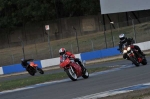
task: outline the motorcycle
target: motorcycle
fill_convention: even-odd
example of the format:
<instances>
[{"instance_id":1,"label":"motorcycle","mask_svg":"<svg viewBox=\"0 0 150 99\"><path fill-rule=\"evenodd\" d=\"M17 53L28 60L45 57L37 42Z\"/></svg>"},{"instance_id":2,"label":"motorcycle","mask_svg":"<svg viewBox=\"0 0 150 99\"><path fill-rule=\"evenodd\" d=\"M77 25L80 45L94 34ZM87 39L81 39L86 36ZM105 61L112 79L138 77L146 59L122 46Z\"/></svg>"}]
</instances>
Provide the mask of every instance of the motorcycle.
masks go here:
<instances>
[{"instance_id":1,"label":"motorcycle","mask_svg":"<svg viewBox=\"0 0 150 99\"><path fill-rule=\"evenodd\" d=\"M60 62L60 67L63 68L64 68L64 70L68 76L72 81L76 81L77 79L78 78L82 76L85 80L86 79L89 77L89 74L86 68L85 67L85 72L82 72L82 68L78 65L80 64L78 64L73 60L68 59L70 58L66 58L61 64Z\"/></svg>"},{"instance_id":2,"label":"motorcycle","mask_svg":"<svg viewBox=\"0 0 150 99\"><path fill-rule=\"evenodd\" d=\"M146 57L141 55L138 51L138 49L137 51L134 47L134 45L130 45L124 44L122 48L123 48L123 54L127 54L127 55L134 65L137 67L141 64L144 65L148 64L147 63Z\"/></svg>"},{"instance_id":3,"label":"motorcycle","mask_svg":"<svg viewBox=\"0 0 150 99\"><path fill-rule=\"evenodd\" d=\"M39 69L38 65L33 62L30 62L28 67L27 68L28 73L32 76L34 76L37 71L41 74L44 74L44 72L40 67Z\"/></svg>"}]
</instances>

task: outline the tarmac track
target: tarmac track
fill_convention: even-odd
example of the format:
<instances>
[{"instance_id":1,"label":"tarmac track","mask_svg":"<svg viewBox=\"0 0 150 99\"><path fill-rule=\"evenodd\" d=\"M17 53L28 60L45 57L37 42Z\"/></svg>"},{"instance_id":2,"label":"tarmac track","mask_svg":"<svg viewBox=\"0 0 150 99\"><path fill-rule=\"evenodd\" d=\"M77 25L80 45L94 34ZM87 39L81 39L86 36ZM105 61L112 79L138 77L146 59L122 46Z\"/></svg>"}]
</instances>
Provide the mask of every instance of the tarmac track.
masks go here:
<instances>
[{"instance_id":1,"label":"tarmac track","mask_svg":"<svg viewBox=\"0 0 150 99\"><path fill-rule=\"evenodd\" d=\"M90 74L90 77L87 79L83 79L81 78L77 80L79 81L74 81L74 82L69 79L66 79L62 81L55 83L51 83L44 86L42 86L35 88L29 89L13 92L8 93L0 94L0 99L72 99L78 97L84 96L92 94L106 91L120 88L130 86L139 84L143 83L147 83L150 82L150 65L148 64L146 66L142 66L138 67L132 66L115 71L105 73L101 74L101 73L94 74ZM118 61L114 61L87 66L87 68L90 68L102 66L116 66L121 65L121 66L125 65L127 66L132 65L130 61L120 60ZM3 81L17 79L24 77L28 77L30 75L26 74L23 74L25 75L12 76L4 77L0 77L0 81ZM48 71L45 73L63 72L63 70L62 70L58 69L60 70ZM150 60L150 57L147 57L148 62L149 64Z\"/></svg>"}]
</instances>

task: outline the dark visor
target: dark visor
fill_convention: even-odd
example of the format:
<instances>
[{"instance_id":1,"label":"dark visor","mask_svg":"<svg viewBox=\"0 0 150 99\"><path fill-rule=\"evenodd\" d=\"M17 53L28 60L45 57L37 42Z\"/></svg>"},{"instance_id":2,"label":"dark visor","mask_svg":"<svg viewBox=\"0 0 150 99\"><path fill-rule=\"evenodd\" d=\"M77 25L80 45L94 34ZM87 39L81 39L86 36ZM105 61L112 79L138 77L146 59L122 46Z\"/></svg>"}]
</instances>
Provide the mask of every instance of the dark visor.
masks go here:
<instances>
[{"instance_id":1,"label":"dark visor","mask_svg":"<svg viewBox=\"0 0 150 99\"><path fill-rule=\"evenodd\" d=\"M124 38L120 38L120 40L124 40L126 38L122 37Z\"/></svg>"}]
</instances>

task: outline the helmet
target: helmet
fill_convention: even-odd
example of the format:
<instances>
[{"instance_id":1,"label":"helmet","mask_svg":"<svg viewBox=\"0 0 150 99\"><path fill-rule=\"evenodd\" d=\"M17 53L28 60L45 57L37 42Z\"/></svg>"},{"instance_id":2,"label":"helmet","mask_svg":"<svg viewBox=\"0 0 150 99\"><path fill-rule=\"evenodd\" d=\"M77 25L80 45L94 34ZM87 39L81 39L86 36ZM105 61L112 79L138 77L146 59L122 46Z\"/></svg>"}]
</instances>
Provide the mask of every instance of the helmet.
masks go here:
<instances>
[{"instance_id":1,"label":"helmet","mask_svg":"<svg viewBox=\"0 0 150 99\"><path fill-rule=\"evenodd\" d=\"M66 53L66 49L64 48L60 48L59 53L61 55L65 54Z\"/></svg>"},{"instance_id":2,"label":"helmet","mask_svg":"<svg viewBox=\"0 0 150 99\"><path fill-rule=\"evenodd\" d=\"M126 38L124 34L121 34L120 33L119 38L121 42L124 42Z\"/></svg>"},{"instance_id":3,"label":"helmet","mask_svg":"<svg viewBox=\"0 0 150 99\"><path fill-rule=\"evenodd\" d=\"M21 61L24 61L24 58L22 58Z\"/></svg>"}]
</instances>

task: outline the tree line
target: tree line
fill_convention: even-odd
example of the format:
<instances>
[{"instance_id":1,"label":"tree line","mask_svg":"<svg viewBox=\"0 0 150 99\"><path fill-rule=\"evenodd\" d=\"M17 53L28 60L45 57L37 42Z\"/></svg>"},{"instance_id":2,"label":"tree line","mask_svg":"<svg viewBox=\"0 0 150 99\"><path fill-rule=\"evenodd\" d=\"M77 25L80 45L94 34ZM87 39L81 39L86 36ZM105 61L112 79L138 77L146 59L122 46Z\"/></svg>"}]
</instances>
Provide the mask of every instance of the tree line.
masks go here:
<instances>
[{"instance_id":1,"label":"tree line","mask_svg":"<svg viewBox=\"0 0 150 99\"><path fill-rule=\"evenodd\" d=\"M89 15L93 15L98 14L98 13L100 10L100 5L99 0L0 0L0 29L12 29L16 27L20 27L27 23L32 22L37 22L41 21L54 20L60 18L69 17L82 16Z\"/></svg>"}]
</instances>

